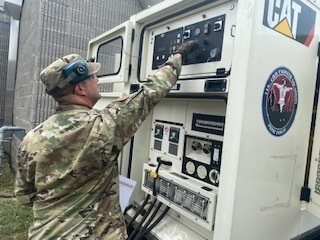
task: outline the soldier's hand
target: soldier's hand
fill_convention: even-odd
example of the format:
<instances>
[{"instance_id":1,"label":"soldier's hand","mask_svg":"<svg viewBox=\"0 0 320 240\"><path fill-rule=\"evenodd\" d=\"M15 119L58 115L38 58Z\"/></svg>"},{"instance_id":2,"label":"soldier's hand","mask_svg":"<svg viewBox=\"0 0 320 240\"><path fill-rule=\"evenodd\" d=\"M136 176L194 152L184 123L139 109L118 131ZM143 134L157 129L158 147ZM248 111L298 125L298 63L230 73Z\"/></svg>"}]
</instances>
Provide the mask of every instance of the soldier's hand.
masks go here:
<instances>
[{"instance_id":1,"label":"soldier's hand","mask_svg":"<svg viewBox=\"0 0 320 240\"><path fill-rule=\"evenodd\" d=\"M182 54L183 57L185 57L194 50L195 50L196 46L197 46L197 42L193 40L185 42L178 47L176 52L174 53L178 53Z\"/></svg>"}]
</instances>

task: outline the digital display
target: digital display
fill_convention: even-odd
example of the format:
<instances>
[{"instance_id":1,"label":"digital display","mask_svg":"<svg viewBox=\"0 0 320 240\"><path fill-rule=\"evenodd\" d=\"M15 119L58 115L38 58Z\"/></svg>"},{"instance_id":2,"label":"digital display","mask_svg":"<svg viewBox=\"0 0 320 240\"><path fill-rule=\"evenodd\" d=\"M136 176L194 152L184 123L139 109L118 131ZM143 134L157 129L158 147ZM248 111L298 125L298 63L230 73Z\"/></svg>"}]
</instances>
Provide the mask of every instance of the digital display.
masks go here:
<instances>
[{"instance_id":1,"label":"digital display","mask_svg":"<svg viewBox=\"0 0 320 240\"><path fill-rule=\"evenodd\" d=\"M157 53L162 52L166 50L166 45L161 45L159 46L158 46L156 51Z\"/></svg>"}]
</instances>

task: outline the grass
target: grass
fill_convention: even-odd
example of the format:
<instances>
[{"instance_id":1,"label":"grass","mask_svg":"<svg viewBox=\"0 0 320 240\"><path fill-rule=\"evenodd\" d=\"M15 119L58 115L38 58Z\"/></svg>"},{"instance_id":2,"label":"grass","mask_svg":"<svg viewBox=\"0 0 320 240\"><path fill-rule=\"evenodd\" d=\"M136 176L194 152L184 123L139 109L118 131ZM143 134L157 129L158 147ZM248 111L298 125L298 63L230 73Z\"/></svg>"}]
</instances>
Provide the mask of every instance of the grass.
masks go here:
<instances>
[{"instance_id":1,"label":"grass","mask_svg":"<svg viewBox=\"0 0 320 240\"><path fill-rule=\"evenodd\" d=\"M26 240L28 228L31 223L33 219L32 214L32 208L28 207L21 206L12 196L14 195L14 176L9 167L8 161L4 158L0 171L2 174L0 177L0 240Z\"/></svg>"}]
</instances>

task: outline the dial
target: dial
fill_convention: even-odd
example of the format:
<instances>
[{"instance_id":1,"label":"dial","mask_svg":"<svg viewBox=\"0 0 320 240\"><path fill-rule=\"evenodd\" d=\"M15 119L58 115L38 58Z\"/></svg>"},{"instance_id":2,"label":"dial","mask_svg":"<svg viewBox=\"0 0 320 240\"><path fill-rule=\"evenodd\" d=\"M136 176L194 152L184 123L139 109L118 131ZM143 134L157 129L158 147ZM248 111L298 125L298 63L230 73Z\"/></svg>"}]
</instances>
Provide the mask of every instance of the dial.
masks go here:
<instances>
[{"instance_id":1,"label":"dial","mask_svg":"<svg viewBox=\"0 0 320 240\"><path fill-rule=\"evenodd\" d=\"M198 165L197 172L197 173L200 179L202 179L206 178L207 174L207 168L206 170L205 166L201 165L199 167Z\"/></svg>"},{"instance_id":2,"label":"dial","mask_svg":"<svg viewBox=\"0 0 320 240\"><path fill-rule=\"evenodd\" d=\"M194 174L195 170L195 164L193 162L189 161L190 162L187 162L186 166L186 170L188 174Z\"/></svg>"},{"instance_id":3,"label":"dial","mask_svg":"<svg viewBox=\"0 0 320 240\"><path fill-rule=\"evenodd\" d=\"M200 35L201 31L201 29L199 27L195 29L194 32L194 36L196 37Z\"/></svg>"}]
</instances>

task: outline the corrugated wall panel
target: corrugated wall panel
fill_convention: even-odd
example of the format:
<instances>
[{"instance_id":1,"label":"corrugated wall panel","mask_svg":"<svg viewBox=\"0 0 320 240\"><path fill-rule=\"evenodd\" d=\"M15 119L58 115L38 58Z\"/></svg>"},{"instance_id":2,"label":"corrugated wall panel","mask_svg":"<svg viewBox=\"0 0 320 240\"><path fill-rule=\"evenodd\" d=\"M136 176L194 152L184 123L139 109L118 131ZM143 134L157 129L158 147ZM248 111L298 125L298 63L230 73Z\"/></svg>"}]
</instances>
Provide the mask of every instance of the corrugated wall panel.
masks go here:
<instances>
[{"instance_id":1,"label":"corrugated wall panel","mask_svg":"<svg viewBox=\"0 0 320 240\"><path fill-rule=\"evenodd\" d=\"M5 97L6 84L7 78L8 56L9 45L10 31L10 19L4 12L0 11L0 126L2 125L4 117Z\"/></svg>"},{"instance_id":2,"label":"corrugated wall panel","mask_svg":"<svg viewBox=\"0 0 320 240\"><path fill-rule=\"evenodd\" d=\"M41 15L42 17L40 67L42 69L56 59L64 55L71 53L77 53L86 58L88 41L115 26L127 20L133 14L141 10L138 1L126 0L110 0L106 1L92 0L71 0L67 1L63 0L42 1ZM45 87L39 83L36 116L36 125L42 122L54 113L56 105L52 98L45 93Z\"/></svg>"},{"instance_id":3,"label":"corrugated wall panel","mask_svg":"<svg viewBox=\"0 0 320 240\"><path fill-rule=\"evenodd\" d=\"M86 57L88 41L93 38L129 19L130 16L140 11L141 7L138 0L32 0L25 1L22 10L18 63L17 79L15 95L14 118L14 124L20 126L24 127L29 130L42 122L54 113L56 105L53 99L45 93L45 87L40 81L39 77L41 70L53 61L64 55L72 53L76 53Z\"/></svg>"}]
</instances>

